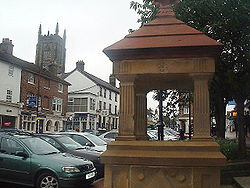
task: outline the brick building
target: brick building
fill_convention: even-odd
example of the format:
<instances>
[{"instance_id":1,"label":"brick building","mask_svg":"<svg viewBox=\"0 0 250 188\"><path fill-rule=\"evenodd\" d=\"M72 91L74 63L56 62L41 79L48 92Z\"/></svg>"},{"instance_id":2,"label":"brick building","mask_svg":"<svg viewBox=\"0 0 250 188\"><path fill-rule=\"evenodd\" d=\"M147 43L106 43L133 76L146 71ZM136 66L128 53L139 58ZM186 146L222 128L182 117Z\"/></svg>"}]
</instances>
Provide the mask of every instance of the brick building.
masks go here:
<instances>
[{"instance_id":1,"label":"brick building","mask_svg":"<svg viewBox=\"0 0 250 188\"><path fill-rule=\"evenodd\" d=\"M49 65L50 71L42 69L37 65L20 59L12 55L12 53L1 53L0 58L3 62L8 63L17 67L21 68L20 91L20 95L18 103L21 104L20 115L20 123L15 128L25 129L31 132L50 132L59 131L63 129L63 123L65 119L66 110L67 106L68 90L69 83L58 77L57 76L56 67L56 63L52 63Z\"/></svg>"},{"instance_id":2,"label":"brick building","mask_svg":"<svg viewBox=\"0 0 250 188\"><path fill-rule=\"evenodd\" d=\"M180 97L182 98L179 103L178 107L179 106L178 124L180 129L181 129L185 132L184 133L188 134L189 132L189 113L191 109L191 131L192 133L193 125L193 105L191 100L190 108L189 110L189 106L188 95L186 94L182 94ZM186 100L184 99L183 98L188 98Z\"/></svg>"}]
</instances>

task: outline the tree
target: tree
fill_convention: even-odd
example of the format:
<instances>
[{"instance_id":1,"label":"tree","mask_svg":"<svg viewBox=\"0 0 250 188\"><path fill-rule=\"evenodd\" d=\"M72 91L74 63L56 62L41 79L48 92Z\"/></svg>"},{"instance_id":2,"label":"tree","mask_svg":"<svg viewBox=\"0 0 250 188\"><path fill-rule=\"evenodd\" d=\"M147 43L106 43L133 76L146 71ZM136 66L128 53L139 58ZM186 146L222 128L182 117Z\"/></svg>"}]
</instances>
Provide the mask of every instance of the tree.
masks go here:
<instances>
[{"instance_id":1,"label":"tree","mask_svg":"<svg viewBox=\"0 0 250 188\"><path fill-rule=\"evenodd\" d=\"M235 99L237 106L237 122L239 126L239 154L243 159L246 155L246 146L243 123L244 102L250 96L250 78L249 74L250 70L249 59L249 28L250 18L249 14L250 4L248 0L182 0L174 8L176 17L192 27L197 29L203 32L210 37L220 42L224 45L216 64L216 71L213 79L210 85L210 90L211 102L215 115L217 126L217 133L219 137L225 137L225 104L227 104L228 100ZM158 9L152 4L152 0L143 0L143 4L133 1L131 2L130 7L138 13L140 17L138 21L142 26L146 23L154 18Z\"/></svg>"}]
</instances>

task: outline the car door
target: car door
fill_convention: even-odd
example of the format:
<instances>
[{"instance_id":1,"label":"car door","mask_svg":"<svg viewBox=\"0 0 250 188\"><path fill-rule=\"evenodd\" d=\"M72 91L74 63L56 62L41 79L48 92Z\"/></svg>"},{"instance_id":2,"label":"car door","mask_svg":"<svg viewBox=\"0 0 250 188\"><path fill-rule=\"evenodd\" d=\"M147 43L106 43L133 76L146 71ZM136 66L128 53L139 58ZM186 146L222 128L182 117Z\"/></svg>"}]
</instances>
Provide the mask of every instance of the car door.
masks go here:
<instances>
[{"instance_id":1,"label":"car door","mask_svg":"<svg viewBox=\"0 0 250 188\"><path fill-rule=\"evenodd\" d=\"M0 166L1 170L1 178L5 178L5 180L16 182L30 183L31 181L31 160L29 156L27 151L22 147L20 143L17 142L17 141L10 138L2 138L1 143L1 152L0 154L1 162ZM27 155L26 157L22 156L18 156L18 153L26 153Z\"/></svg>"}]
</instances>

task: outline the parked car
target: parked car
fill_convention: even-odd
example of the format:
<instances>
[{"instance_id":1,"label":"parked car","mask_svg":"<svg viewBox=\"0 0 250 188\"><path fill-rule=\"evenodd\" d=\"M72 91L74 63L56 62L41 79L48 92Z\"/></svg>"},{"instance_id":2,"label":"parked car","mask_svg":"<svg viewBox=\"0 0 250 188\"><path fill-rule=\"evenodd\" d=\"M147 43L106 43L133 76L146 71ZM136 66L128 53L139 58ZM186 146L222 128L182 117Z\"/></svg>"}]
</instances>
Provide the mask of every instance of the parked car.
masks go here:
<instances>
[{"instance_id":1,"label":"parked car","mask_svg":"<svg viewBox=\"0 0 250 188\"><path fill-rule=\"evenodd\" d=\"M101 134L99 131L90 129L86 129L82 132L85 132L98 136L102 135Z\"/></svg>"},{"instance_id":2,"label":"parked car","mask_svg":"<svg viewBox=\"0 0 250 188\"><path fill-rule=\"evenodd\" d=\"M0 133L0 182L10 182L18 184L33 186L40 188L49 187L54 188L58 188L62 186L69 187L74 187L81 184L91 184L95 180L96 174L96 170L92 162L88 160L74 157L70 154L62 153L50 144L38 137L25 133Z\"/></svg>"},{"instance_id":3,"label":"parked car","mask_svg":"<svg viewBox=\"0 0 250 188\"><path fill-rule=\"evenodd\" d=\"M27 130L23 129L8 128L7 128L2 128L1 127L0 132L6 132L19 133L29 133Z\"/></svg>"},{"instance_id":4,"label":"parked car","mask_svg":"<svg viewBox=\"0 0 250 188\"><path fill-rule=\"evenodd\" d=\"M164 139L165 141L174 140L179 140L179 137L171 134L167 131L164 130ZM147 133L148 136L150 136L151 140L158 140L158 130L148 130Z\"/></svg>"},{"instance_id":5,"label":"parked car","mask_svg":"<svg viewBox=\"0 0 250 188\"><path fill-rule=\"evenodd\" d=\"M108 132L106 132L98 137L100 138L106 142L107 143L108 143L115 140L115 139L118 135L118 130L112 130Z\"/></svg>"},{"instance_id":6,"label":"parked car","mask_svg":"<svg viewBox=\"0 0 250 188\"><path fill-rule=\"evenodd\" d=\"M101 152L101 153L105 151L107 143L101 139L97 136L86 132L61 132L57 134L65 135L69 136L71 138L75 141L79 143L80 144L85 147L85 149L93 151Z\"/></svg>"},{"instance_id":7,"label":"parked car","mask_svg":"<svg viewBox=\"0 0 250 188\"><path fill-rule=\"evenodd\" d=\"M97 170L97 178L100 178L104 177L104 165L100 163L100 155L101 153L99 152L87 150L80 144L76 142L72 139L69 137L65 135L60 135L36 134L36 136L37 136L48 142L59 150L59 151L69 153L75 156L81 157L89 160L93 162Z\"/></svg>"}]
</instances>

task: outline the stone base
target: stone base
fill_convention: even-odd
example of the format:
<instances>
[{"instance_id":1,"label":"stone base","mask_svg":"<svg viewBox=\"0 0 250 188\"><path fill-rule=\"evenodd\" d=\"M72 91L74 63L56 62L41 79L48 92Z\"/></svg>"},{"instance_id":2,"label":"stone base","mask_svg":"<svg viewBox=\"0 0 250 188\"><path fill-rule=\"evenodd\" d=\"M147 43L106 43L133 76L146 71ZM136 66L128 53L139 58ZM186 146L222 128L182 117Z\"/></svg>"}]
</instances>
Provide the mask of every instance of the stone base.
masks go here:
<instances>
[{"instance_id":1,"label":"stone base","mask_svg":"<svg viewBox=\"0 0 250 188\"><path fill-rule=\"evenodd\" d=\"M224 166L226 162L225 158L219 151L219 145L213 141L201 142L162 142L158 141L154 142L150 141L114 141L109 144L107 149L101 156L101 160L105 165L105 172L104 187L107 188L182 188L220 188L220 167Z\"/></svg>"}]
</instances>

